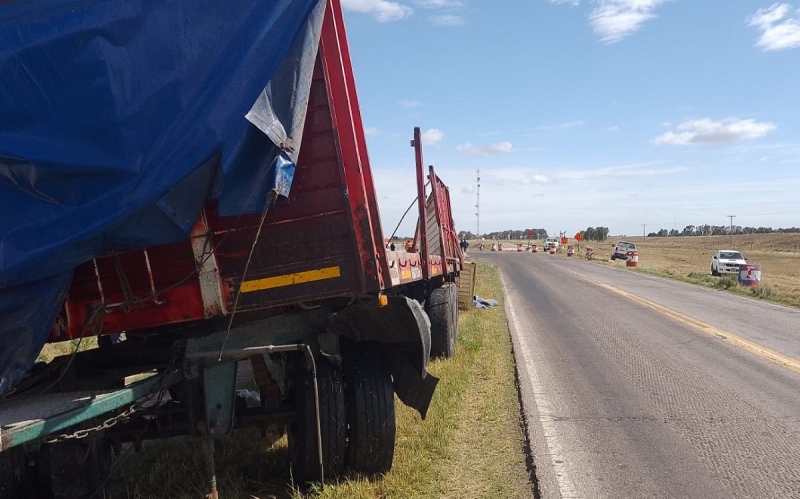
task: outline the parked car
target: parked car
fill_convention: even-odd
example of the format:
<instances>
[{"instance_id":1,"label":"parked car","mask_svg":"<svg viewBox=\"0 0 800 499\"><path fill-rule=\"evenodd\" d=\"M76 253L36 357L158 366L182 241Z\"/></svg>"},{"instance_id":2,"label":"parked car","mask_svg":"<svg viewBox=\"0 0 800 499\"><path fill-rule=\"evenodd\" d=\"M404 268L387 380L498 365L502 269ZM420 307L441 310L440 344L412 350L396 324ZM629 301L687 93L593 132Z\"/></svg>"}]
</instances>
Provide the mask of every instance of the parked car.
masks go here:
<instances>
[{"instance_id":1,"label":"parked car","mask_svg":"<svg viewBox=\"0 0 800 499\"><path fill-rule=\"evenodd\" d=\"M714 277L723 274L736 273L738 274L740 266L747 263L745 258L739 251L733 250L719 250L712 256L711 263L711 273Z\"/></svg>"},{"instance_id":2,"label":"parked car","mask_svg":"<svg viewBox=\"0 0 800 499\"><path fill-rule=\"evenodd\" d=\"M633 251L637 250L636 244L631 242L623 241L618 241L612 250L610 260L621 259L628 259L626 255L628 251Z\"/></svg>"},{"instance_id":3,"label":"parked car","mask_svg":"<svg viewBox=\"0 0 800 499\"><path fill-rule=\"evenodd\" d=\"M552 237L544 239L544 251L549 251L552 246L555 250L558 250L560 244L558 238Z\"/></svg>"}]
</instances>

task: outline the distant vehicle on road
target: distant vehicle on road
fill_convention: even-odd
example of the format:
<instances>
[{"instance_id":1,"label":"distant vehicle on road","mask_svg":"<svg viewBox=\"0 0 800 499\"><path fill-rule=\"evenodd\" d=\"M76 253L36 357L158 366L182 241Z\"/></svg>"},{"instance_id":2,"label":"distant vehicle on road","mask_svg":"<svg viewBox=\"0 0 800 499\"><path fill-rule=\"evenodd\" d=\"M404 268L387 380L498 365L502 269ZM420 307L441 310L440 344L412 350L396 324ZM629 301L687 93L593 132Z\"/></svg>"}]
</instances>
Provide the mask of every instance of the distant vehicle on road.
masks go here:
<instances>
[{"instance_id":1,"label":"distant vehicle on road","mask_svg":"<svg viewBox=\"0 0 800 499\"><path fill-rule=\"evenodd\" d=\"M733 250L719 250L712 256L711 265L711 273L714 277L723 274L736 273L738 274L740 266L747 263L745 258L739 251Z\"/></svg>"},{"instance_id":2,"label":"distant vehicle on road","mask_svg":"<svg viewBox=\"0 0 800 499\"><path fill-rule=\"evenodd\" d=\"M549 251L552 246L555 250L558 250L559 246L559 241L557 238L551 237L550 238L546 238L544 242L544 251Z\"/></svg>"},{"instance_id":3,"label":"distant vehicle on road","mask_svg":"<svg viewBox=\"0 0 800 499\"><path fill-rule=\"evenodd\" d=\"M623 241L618 241L615 245L612 251L610 259L612 260L619 259L627 259L626 255L628 251L636 251L637 249L636 244L631 242Z\"/></svg>"}]
</instances>

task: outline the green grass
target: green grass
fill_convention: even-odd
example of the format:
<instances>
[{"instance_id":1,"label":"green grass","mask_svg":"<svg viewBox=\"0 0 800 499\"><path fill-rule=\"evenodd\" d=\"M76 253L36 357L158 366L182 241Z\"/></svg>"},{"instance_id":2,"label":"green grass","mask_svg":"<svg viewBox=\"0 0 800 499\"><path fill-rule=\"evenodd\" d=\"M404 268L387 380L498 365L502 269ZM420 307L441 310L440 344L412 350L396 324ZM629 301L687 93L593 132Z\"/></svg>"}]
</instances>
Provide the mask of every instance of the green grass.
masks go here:
<instances>
[{"instance_id":1,"label":"green grass","mask_svg":"<svg viewBox=\"0 0 800 499\"><path fill-rule=\"evenodd\" d=\"M47 343L42 349L37 358L38 361L46 362L50 362L56 357L72 354L78 351L82 351L97 348L97 338L95 336L54 343Z\"/></svg>"},{"instance_id":2,"label":"green grass","mask_svg":"<svg viewBox=\"0 0 800 499\"><path fill-rule=\"evenodd\" d=\"M496 269L479 262L475 294L500 301L500 306L490 309L475 309L460 313L456 355L453 359L433 361L429 369L440 380L426 420L397 401L397 440L392 470L383 477L371 479L350 475L306 492L308 496L323 498L477 498L492 497L515 498L532 497L532 491L526 461L512 352L502 301L502 289ZM286 438L249 431L235 431L229 438L218 440L216 458L220 496L227 498L299 498L305 495L291 485ZM121 462L110 491L110 499L127 498L146 499L203 497L205 486L199 443L190 437L145 444L143 451Z\"/></svg>"},{"instance_id":3,"label":"green grass","mask_svg":"<svg viewBox=\"0 0 800 499\"><path fill-rule=\"evenodd\" d=\"M685 275L665 269L643 266L632 270L691 283L707 287L728 291L742 296L746 296L800 308L800 298L779 293L771 286L762 284L758 286L742 286L738 281L738 275L731 274L715 277L705 273L691 272Z\"/></svg>"}]
</instances>

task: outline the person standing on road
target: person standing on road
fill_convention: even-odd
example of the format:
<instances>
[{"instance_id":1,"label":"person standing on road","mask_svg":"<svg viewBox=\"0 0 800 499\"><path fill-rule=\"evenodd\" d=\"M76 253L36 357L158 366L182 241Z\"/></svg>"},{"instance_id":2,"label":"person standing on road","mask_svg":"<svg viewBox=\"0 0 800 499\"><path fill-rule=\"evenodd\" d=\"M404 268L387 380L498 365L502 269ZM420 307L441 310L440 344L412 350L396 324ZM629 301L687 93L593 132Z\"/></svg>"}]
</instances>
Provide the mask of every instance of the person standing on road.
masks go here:
<instances>
[{"instance_id":1,"label":"person standing on road","mask_svg":"<svg viewBox=\"0 0 800 499\"><path fill-rule=\"evenodd\" d=\"M465 255L466 257L469 244L466 240L467 239L462 239L460 246L464 255Z\"/></svg>"}]
</instances>

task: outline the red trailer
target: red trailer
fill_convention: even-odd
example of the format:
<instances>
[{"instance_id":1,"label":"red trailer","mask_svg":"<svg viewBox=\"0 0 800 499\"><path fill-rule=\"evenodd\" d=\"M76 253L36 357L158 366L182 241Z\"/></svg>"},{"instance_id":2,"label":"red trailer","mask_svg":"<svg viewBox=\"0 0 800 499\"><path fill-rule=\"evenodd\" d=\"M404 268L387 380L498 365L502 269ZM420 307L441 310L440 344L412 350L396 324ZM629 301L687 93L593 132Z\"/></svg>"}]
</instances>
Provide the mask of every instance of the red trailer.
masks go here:
<instances>
[{"instance_id":1,"label":"red trailer","mask_svg":"<svg viewBox=\"0 0 800 499\"><path fill-rule=\"evenodd\" d=\"M210 493L217 494L213 476L213 441L239 426L286 425L294 478L301 482L319 481L348 469L369 474L387 472L392 465L395 431L394 394L425 416L438 380L426 371L430 356L453 356L457 334L457 279L464 263L453 222L448 189L431 167L425 173L419 128L414 133L419 220L411 250L388 250L384 241L339 2L330 0L324 18L297 165L288 198L273 192L263 213L221 216L214 201L206 204L186 241L103 255L78 265L49 341L56 342L97 336L99 348L66 355L33 370L0 404L0 468L10 480L4 490L41 492L58 497L87 497L101 489L110 449L138 439L190 434L200 437L209 462ZM261 395L257 407L248 406L236 394L237 381L250 370ZM80 465L63 458L77 452L91 457ZM69 485L58 480L71 465ZM156 373L135 382L127 381L144 373Z\"/></svg>"}]
</instances>

